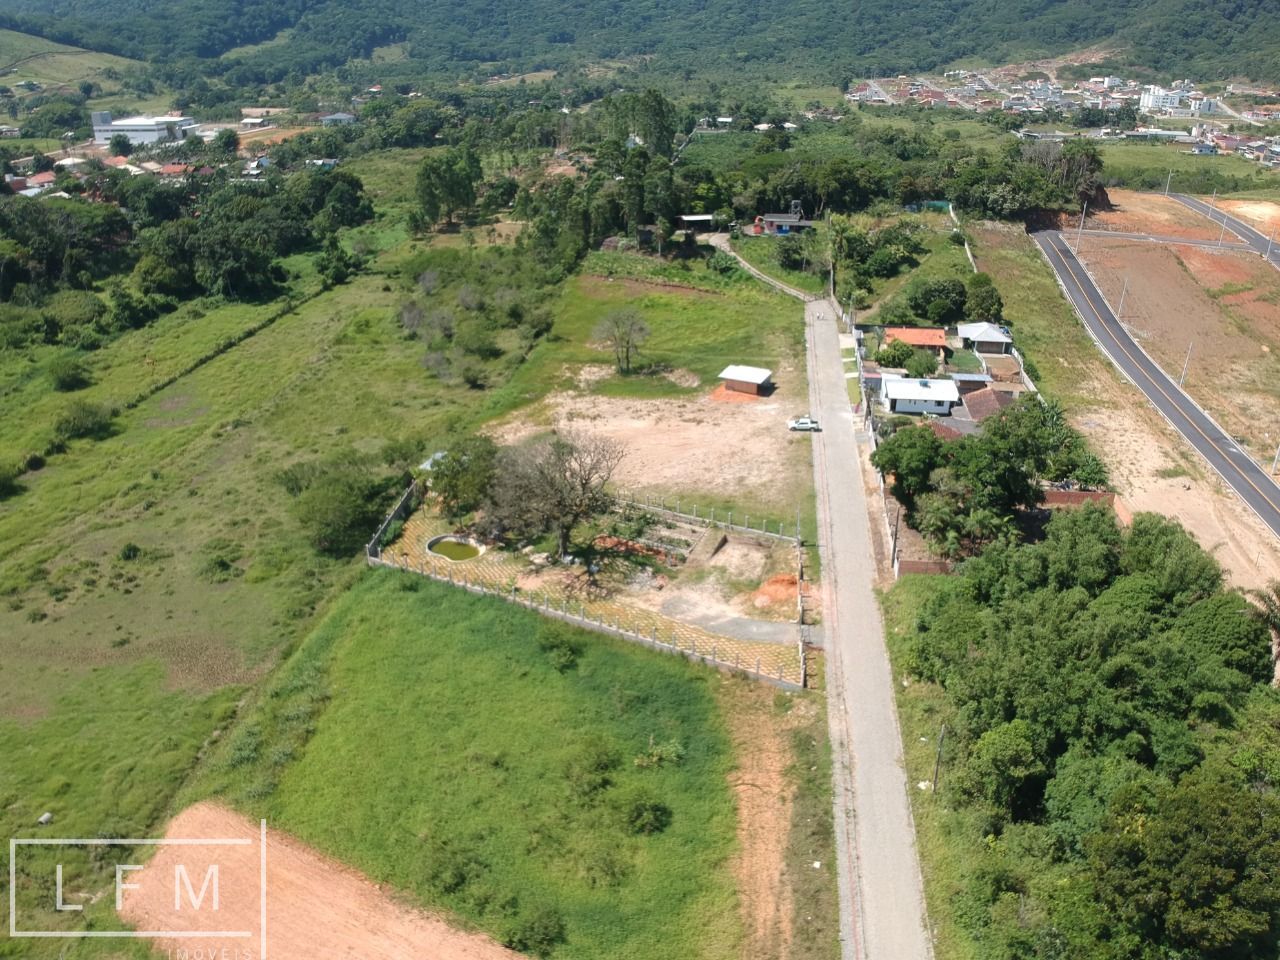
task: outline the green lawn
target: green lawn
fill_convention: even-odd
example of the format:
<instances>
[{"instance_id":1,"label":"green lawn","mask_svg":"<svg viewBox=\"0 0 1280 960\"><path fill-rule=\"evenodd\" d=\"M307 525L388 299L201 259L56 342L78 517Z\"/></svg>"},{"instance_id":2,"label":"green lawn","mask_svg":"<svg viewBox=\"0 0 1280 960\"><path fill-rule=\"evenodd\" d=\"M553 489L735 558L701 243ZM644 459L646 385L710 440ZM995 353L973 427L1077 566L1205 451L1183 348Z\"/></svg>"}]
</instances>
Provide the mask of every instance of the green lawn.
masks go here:
<instances>
[{"instance_id":1,"label":"green lawn","mask_svg":"<svg viewBox=\"0 0 1280 960\"><path fill-rule=\"evenodd\" d=\"M567 937L556 958L600 960L668 956L722 958L734 955L741 933L728 860L735 846L735 818L728 780L734 757L717 702L717 687L735 682L675 658L552 624L531 612L403 574L383 571L366 574L299 649L183 800L223 792L252 813L409 894L422 904L443 909L499 937L538 908L549 907L564 917ZM638 833L626 820L642 799L666 807L671 824L656 834ZM656 746L674 745L681 758L646 767L636 762ZM552 639L578 650L575 664L561 671L547 645Z\"/></svg>"}]
</instances>

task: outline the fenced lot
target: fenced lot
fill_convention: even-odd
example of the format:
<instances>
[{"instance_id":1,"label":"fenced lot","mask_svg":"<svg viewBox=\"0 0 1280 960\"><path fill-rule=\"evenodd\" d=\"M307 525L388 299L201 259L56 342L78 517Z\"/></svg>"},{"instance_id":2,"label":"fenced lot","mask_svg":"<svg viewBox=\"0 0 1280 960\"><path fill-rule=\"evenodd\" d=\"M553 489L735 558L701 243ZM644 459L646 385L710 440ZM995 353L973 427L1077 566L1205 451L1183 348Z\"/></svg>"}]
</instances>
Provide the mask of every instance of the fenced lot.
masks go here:
<instances>
[{"instance_id":1,"label":"fenced lot","mask_svg":"<svg viewBox=\"0 0 1280 960\"><path fill-rule=\"evenodd\" d=\"M370 565L394 568L458 586L471 592L499 597L548 616L697 660L720 669L739 671L784 688L802 689L808 680L802 633L797 625L792 642L771 642L726 635L633 602L618 592L606 588L588 571L579 567L560 567L553 570L532 561L529 555L494 549L462 562L450 560L426 548L431 539L455 532L444 519L423 508L410 512L412 501L407 493L371 542L367 551ZM404 519L400 537L383 549L377 545L389 526ZM756 533L784 540L790 538Z\"/></svg>"}]
</instances>

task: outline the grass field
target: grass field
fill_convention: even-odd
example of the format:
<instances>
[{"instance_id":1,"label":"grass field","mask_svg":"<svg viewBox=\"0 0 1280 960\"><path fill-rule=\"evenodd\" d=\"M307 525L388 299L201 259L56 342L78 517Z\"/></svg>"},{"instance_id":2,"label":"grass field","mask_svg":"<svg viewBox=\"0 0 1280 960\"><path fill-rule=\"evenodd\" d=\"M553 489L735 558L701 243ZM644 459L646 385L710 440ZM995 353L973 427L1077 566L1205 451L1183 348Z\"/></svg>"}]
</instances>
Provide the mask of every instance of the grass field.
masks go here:
<instances>
[{"instance_id":1,"label":"grass field","mask_svg":"<svg viewBox=\"0 0 1280 960\"><path fill-rule=\"evenodd\" d=\"M1104 184L1163 191L1171 171L1173 175L1171 184L1174 191L1208 194L1216 188L1224 196L1246 195L1261 199L1280 199L1280 173L1262 168L1259 164L1234 155L1210 156L1193 156L1182 144L1107 144L1100 147L1104 165L1102 177Z\"/></svg>"},{"instance_id":2,"label":"grass field","mask_svg":"<svg viewBox=\"0 0 1280 960\"><path fill-rule=\"evenodd\" d=\"M554 625L533 613L399 573L367 574L305 643L187 795L226 791L248 810L385 882L501 937L522 918L546 906L564 917L567 941L555 954L562 958L723 957L732 955L741 936L728 860L734 848L735 822L727 778L734 760L715 692L726 680L674 658ZM634 807L645 800L666 807L669 826L649 835L627 824ZM574 665L559 671L555 654L570 645L579 651ZM667 749L668 760L640 766L656 746Z\"/></svg>"},{"instance_id":3,"label":"grass field","mask_svg":"<svg viewBox=\"0 0 1280 960\"><path fill-rule=\"evenodd\" d=\"M733 249L749 263L766 274L791 286L812 294L822 294L826 288L826 279L813 273L784 267L778 262L777 247L781 237L755 237L745 235L733 241Z\"/></svg>"},{"instance_id":4,"label":"grass field","mask_svg":"<svg viewBox=\"0 0 1280 960\"><path fill-rule=\"evenodd\" d=\"M8 30L0 30L0 73L4 74L2 82L9 86L24 80L30 80L46 85L72 83L85 79L95 80L109 68L116 71L142 66L139 62L120 57L56 43L43 38Z\"/></svg>"}]
</instances>

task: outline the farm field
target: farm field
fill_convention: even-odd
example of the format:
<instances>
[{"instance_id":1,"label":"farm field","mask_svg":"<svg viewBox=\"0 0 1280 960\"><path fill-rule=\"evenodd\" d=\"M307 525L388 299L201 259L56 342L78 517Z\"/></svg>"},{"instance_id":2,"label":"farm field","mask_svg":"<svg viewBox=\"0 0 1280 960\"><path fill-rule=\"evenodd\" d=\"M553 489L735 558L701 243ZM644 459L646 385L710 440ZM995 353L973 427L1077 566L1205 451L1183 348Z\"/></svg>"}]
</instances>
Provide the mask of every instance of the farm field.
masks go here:
<instances>
[{"instance_id":1,"label":"farm field","mask_svg":"<svg viewBox=\"0 0 1280 960\"><path fill-rule=\"evenodd\" d=\"M1029 372L1046 395L1062 402L1073 422L1107 464L1113 485L1131 509L1158 512L1179 520L1220 563L1233 585L1255 588L1280 575L1280 552L1274 537L1139 395L1134 387L1121 382L1114 369L1096 347L1054 281L1053 274L1022 227L989 223L966 224L980 269L993 275L1005 299L1005 314L1018 345L1031 364Z\"/></svg>"}]
</instances>

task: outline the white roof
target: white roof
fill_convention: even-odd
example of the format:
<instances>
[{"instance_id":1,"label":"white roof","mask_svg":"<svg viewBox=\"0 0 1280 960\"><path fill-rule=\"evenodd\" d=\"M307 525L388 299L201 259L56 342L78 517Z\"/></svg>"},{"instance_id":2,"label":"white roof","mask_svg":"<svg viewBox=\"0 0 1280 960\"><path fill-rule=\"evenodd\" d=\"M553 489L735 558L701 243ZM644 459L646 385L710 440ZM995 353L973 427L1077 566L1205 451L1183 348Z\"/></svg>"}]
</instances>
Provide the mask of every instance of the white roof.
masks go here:
<instances>
[{"instance_id":1,"label":"white roof","mask_svg":"<svg viewBox=\"0 0 1280 960\"><path fill-rule=\"evenodd\" d=\"M952 380L912 379L883 373L882 389L889 400L921 400L939 402L959 402L958 386Z\"/></svg>"},{"instance_id":2,"label":"white roof","mask_svg":"<svg viewBox=\"0 0 1280 960\"><path fill-rule=\"evenodd\" d=\"M1010 343L1012 339L999 327L988 322L961 324L957 326L957 333L963 339L976 341Z\"/></svg>"},{"instance_id":3,"label":"white roof","mask_svg":"<svg viewBox=\"0 0 1280 960\"><path fill-rule=\"evenodd\" d=\"M767 369L743 365L729 365L719 375L720 379L740 381L759 385L769 381L773 372Z\"/></svg>"},{"instance_id":4,"label":"white roof","mask_svg":"<svg viewBox=\"0 0 1280 960\"><path fill-rule=\"evenodd\" d=\"M714 218L714 214L686 214L678 216L678 219L693 222L711 222Z\"/></svg>"}]
</instances>

